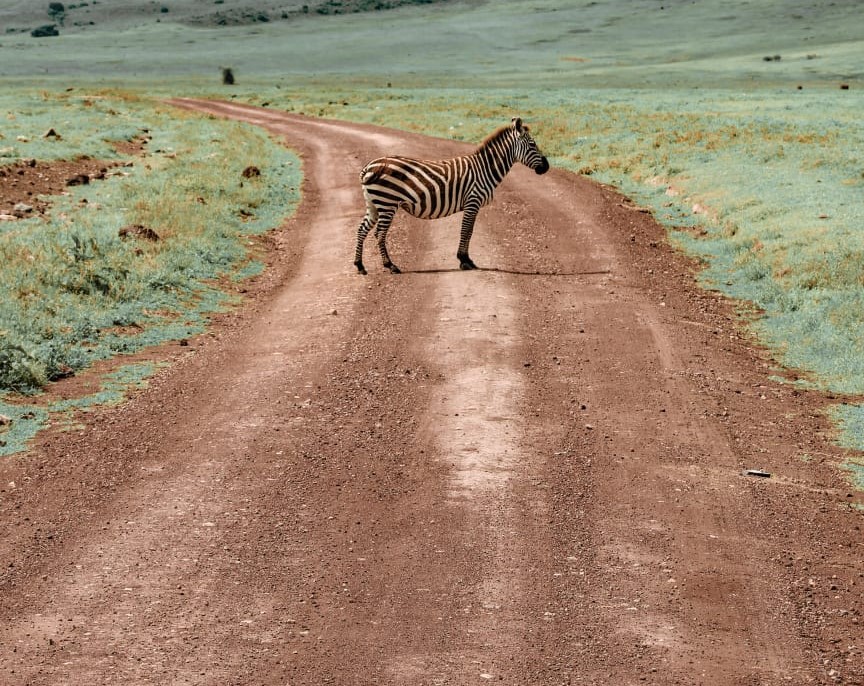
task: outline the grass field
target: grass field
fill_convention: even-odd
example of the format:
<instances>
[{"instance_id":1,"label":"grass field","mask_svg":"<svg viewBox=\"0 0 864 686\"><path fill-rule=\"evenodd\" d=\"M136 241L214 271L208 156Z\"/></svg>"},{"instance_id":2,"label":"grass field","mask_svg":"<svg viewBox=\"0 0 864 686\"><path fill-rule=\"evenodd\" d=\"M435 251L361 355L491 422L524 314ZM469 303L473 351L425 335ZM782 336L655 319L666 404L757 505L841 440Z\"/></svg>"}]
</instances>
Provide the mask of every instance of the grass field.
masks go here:
<instances>
[{"instance_id":1,"label":"grass field","mask_svg":"<svg viewBox=\"0 0 864 686\"><path fill-rule=\"evenodd\" d=\"M0 78L11 111L36 80L53 98L68 86L111 87L149 97L208 94L320 116L366 121L475 142L515 113L529 120L554 163L614 184L654 211L676 245L704 260L703 283L757 308L761 315L748 324L806 384L843 394L864 395L864 329L862 244L864 147L860 12L857 1L751 0L560 2L515 0L501 3L457 1L338 16L302 13L302 4L284 3L285 18L274 4L259 3L269 20L218 25L212 6L205 22L199 19L201 3L173 2L167 13L129 2L114 3L118 12L94 13L94 25L70 26L59 37L35 39L23 31L22 3L0 1ZM852 402L834 413L846 445L864 448L864 409ZM230 87L219 84L220 67L232 67L238 82ZM6 142L16 134L3 122ZM10 17L22 19L10 33ZM252 5L235 3L238 12Z\"/></svg>"}]
</instances>

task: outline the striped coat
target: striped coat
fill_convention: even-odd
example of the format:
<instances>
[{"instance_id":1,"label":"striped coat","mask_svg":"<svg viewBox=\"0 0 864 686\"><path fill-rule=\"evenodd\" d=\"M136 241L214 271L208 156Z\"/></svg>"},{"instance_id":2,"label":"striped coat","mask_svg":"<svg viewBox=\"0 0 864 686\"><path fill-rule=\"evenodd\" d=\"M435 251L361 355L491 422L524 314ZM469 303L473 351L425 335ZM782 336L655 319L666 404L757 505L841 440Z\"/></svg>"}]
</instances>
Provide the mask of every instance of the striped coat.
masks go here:
<instances>
[{"instance_id":1,"label":"striped coat","mask_svg":"<svg viewBox=\"0 0 864 686\"><path fill-rule=\"evenodd\" d=\"M386 237L396 211L401 209L418 218L434 219L464 212L457 255L461 269L477 269L467 253L475 221L480 208L490 203L495 190L515 163L519 162L541 174L549 170L548 161L540 152L528 129L519 118L514 118L510 124L495 131L471 154L441 161L426 161L403 157L385 157L374 160L365 166L360 175L366 206L366 213L358 229L354 264L361 274L367 273L362 261L364 241L369 232L374 229L384 267L394 273L401 271L391 262L386 246Z\"/></svg>"}]
</instances>

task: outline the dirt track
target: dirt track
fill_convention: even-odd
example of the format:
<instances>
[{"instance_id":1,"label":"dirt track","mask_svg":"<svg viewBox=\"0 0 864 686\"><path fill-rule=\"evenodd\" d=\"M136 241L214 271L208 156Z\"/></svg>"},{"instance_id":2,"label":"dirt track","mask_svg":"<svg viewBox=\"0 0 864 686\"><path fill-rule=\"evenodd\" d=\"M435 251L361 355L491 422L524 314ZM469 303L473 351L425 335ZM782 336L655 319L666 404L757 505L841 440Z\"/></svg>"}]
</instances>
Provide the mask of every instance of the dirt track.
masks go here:
<instances>
[{"instance_id":1,"label":"dirt track","mask_svg":"<svg viewBox=\"0 0 864 686\"><path fill-rule=\"evenodd\" d=\"M383 273L371 237L367 244L368 278L353 272L353 236L363 211L356 173L366 160L387 152L440 157L466 150L458 144L364 126L320 121L234 105L185 101L184 106L257 122L303 153L306 178L303 207L272 240L271 269L250 288L247 308L219 320L212 335L155 352L175 362L125 405L85 416L86 430L43 436L29 453L0 462L0 683L5 684L748 684L864 683L862 515L835 465L842 457L820 412L825 400L769 381L773 364L737 332L726 302L694 286L692 265L669 250L652 219L611 191L556 169L544 177L516 168L479 219L471 254L482 270L460 273L455 255L460 217L429 223L397 215L390 250L403 275ZM742 476L745 467L769 470L771 479ZM543 122L531 122L542 148Z\"/></svg>"}]
</instances>

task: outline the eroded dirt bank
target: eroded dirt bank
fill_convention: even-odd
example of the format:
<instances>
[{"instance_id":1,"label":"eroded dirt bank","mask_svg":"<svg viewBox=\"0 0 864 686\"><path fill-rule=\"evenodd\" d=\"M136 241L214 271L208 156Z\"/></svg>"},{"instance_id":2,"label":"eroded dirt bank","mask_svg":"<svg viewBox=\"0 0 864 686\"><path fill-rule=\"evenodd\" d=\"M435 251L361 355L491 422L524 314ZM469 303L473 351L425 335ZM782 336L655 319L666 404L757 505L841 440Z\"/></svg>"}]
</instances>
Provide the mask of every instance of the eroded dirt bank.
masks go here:
<instances>
[{"instance_id":1,"label":"eroded dirt bank","mask_svg":"<svg viewBox=\"0 0 864 686\"><path fill-rule=\"evenodd\" d=\"M770 382L770 359L740 336L723 301L694 287L691 265L669 251L652 219L608 190L556 169L543 178L515 169L479 220L471 250L480 272L455 270L459 217L428 224L399 215L391 233L392 255L405 274L384 274L370 238L365 279L353 271L353 236L363 210L356 172L368 159L390 152L440 157L465 151L465 146L372 127L321 121L230 104L183 101L178 105L259 123L302 152L306 176L303 207L274 239L271 269L249 292L249 305L185 349L166 347L160 354L176 362L125 405L86 416L86 431L43 436L30 452L0 462L0 682L12 684L780 684L862 683L862 516L837 470L820 397ZM741 476L746 467L770 471L770 480Z\"/></svg>"}]
</instances>

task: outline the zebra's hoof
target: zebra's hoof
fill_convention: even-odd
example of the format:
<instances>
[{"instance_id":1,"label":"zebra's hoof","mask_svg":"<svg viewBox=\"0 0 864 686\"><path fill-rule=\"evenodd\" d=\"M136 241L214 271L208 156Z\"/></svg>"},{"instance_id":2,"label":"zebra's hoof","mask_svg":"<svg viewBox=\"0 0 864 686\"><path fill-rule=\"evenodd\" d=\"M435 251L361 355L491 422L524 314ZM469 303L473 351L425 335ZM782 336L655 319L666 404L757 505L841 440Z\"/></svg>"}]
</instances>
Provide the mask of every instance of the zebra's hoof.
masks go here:
<instances>
[{"instance_id":1,"label":"zebra's hoof","mask_svg":"<svg viewBox=\"0 0 864 686\"><path fill-rule=\"evenodd\" d=\"M470 260L466 260L461 262L460 263L460 270L474 270L478 267Z\"/></svg>"},{"instance_id":2,"label":"zebra's hoof","mask_svg":"<svg viewBox=\"0 0 864 686\"><path fill-rule=\"evenodd\" d=\"M367 272L363 264L355 262L355 265L359 273L363 275L367 275Z\"/></svg>"},{"instance_id":3,"label":"zebra's hoof","mask_svg":"<svg viewBox=\"0 0 864 686\"><path fill-rule=\"evenodd\" d=\"M390 272L394 274L401 274L401 270L395 265L391 263L392 264L386 265L387 270L388 268Z\"/></svg>"}]
</instances>

